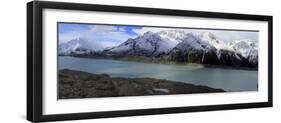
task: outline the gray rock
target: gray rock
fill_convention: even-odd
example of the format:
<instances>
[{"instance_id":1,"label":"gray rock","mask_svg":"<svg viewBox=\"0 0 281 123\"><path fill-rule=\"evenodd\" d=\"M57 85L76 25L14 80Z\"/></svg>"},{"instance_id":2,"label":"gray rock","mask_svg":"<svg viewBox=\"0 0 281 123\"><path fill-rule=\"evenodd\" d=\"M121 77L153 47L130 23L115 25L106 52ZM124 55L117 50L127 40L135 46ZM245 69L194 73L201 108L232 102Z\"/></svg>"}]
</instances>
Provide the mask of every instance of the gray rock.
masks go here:
<instances>
[{"instance_id":1,"label":"gray rock","mask_svg":"<svg viewBox=\"0 0 281 123\"><path fill-rule=\"evenodd\" d=\"M159 95L178 94L206 93L225 92L223 89L217 89L204 86L190 84L179 82L164 80L149 78L123 78L111 77L106 74L100 74L102 75L87 73L87 72L68 70L64 69L59 71L58 94L58 98L61 99L85 98L108 97L131 96Z\"/></svg>"}]
</instances>

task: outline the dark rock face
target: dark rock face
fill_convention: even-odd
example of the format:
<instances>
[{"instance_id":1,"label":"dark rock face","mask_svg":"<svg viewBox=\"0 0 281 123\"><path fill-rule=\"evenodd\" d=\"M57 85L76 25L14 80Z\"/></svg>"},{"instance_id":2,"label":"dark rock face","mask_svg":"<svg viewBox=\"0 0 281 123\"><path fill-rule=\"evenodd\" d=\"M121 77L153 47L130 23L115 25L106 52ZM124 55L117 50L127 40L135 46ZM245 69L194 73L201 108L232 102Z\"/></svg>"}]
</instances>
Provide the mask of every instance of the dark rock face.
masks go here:
<instances>
[{"instance_id":1,"label":"dark rock face","mask_svg":"<svg viewBox=\"0 0 281 123\"><path fill-rule=\"evenodd\" d=\"M169 54L170 60L173 61L185 63L187 62L192 63L201 63L203 54L203 51L197 50L191 50L187 52L182 51L177 49L176 49L171 53Z\"/></svg>"},{"instance_id":2,"label":"dark rock face","mask_svg":"<svg viewBox=\"0 0 281 123\"><path fill-rule=\"evenodd\" d=\"M187 52L186 52L179 50L175 50L169 54L169 60L181 63L197 63L204 64L217 65L221 63L217 57L215 48L214 50L206 51L198 50L194 49L196 50L191 50Z\"/></svg>"},{"instance_id":3,"label":"dark rock face","mask_svg":"<svg viewBox=\"0 0 281 123\"><path fill-rule=\"evenodd\" d=\"M190 40L187 44L183 41L174 48L168 55L169 60L177 62L190 63L196 63L212 65L221 65L237 67L256 67L258 62L257 60L255 63L257 64L251 64L249 60L247 60L252 58L245 58L239 54L232 51L226 50L221 49L219 50L211 46L207 46L203 44L201 44L202 49L201 47L197 48L197 49L190 45ZM256 56L253 56L254 61Z\"/></svg>"},{"instance_id":4,"label":"dark rock face","mask_svg":"<svg viewBox=\"0 0 281 123\"><path fill-rule=\"evenodd\" d=\"M60 70L59 75L58 98L61 99L84 98L107 97L131 96L159 95L178 94L206 93L224 92L224 90L220 89L210 88L211 87L190 84L179 82L149 78L113 78L106 74L93 74L85 72L69 70Z\"/></svg>"},{"instance_id":5,"label":"dark rock face","mask_svg":"<svg viewBox=\"0 0 281 123\"><path fill-rule=\"evenodd\" d=\"M202 63L203 64L217 65L220 64L219 60L216 53L217 51L218 50L214 49L212 50L211 50L207 52L206 52L203 54Z\"/></svg>"},{"instance_id":6,"label":"dark rock face","mask_svg":"<svg viewBox=\"0 0 281 123\"><path fill-rule=\"evenodd\" d=\"M250 62L252 66L257 67L258 67L258 55L249 55L247 58L249 62ZM250 52L250 54L251 54L251 53Z\"/></svg>"},{"instance_id":7,"label":"dark rock face","mask_svg":"<svg viewBox=\"0 0 281 123\"><path fill-rule=\"evenodd\" d=\"M220 64L219 60L216 53L217 51L218 50L214 47L209 45L208 43L201 41L201 39L197 38L192 35L189 35L188 37L184 39L184 41L180 43L174 48L171 51L168 55L169 56L169 60L178 62L191 63L209 64L214 65Z\"/></svg>"}]
</instances>

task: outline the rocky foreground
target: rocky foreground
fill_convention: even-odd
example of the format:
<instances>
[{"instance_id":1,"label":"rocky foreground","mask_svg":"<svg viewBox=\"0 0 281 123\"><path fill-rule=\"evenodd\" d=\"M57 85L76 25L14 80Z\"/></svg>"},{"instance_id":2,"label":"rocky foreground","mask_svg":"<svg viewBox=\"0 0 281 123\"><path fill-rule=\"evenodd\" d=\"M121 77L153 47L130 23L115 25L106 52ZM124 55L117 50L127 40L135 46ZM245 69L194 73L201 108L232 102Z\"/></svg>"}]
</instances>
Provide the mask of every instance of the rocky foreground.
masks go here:
<instances>
[{"instance_id":1,"label":"rocky foreground","mask_svg":"<svg viewBox=\"0 0 281 123\"><path fill-rule=\"evenodd\" d=\"M179 82L149 78L125 78L111 77L106 74L95 74L79 71L65 69L59 71L59 75L58 98L61 99L84 98L107 97L131 96L159 95L178 94L206 93L225 92L223 89L219 89L211 88L206 86L196 85Z\"/></svg>"}]
</instances>

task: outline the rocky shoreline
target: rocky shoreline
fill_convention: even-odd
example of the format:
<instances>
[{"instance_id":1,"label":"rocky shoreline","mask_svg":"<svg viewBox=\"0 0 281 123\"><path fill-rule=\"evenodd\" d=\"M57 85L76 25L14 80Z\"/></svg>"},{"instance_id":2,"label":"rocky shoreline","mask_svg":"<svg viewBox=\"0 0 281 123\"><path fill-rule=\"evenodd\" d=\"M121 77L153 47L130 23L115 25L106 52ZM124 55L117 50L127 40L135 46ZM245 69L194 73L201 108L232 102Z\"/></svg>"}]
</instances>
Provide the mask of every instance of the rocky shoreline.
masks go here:
<instances>
[{"instance_id":1,"label":"rocky shoreline","mask_svg":"<svg viewBox=\"0 0 281 123\"><path fill-rule=\"evenodd\" d=\"M206 86L197 85L185 83L166 80L157 79L149 78L129 78L111 77L107 74L95 74L79 71L65 69L59 70L58 93L58 99L65 99L86 98L109 97L133 96L159 95L180 94L206 93L227 92L222 89L217 89Z\"/></svg>"},{"instance_id":2,"label":"rocky shoreline","mask_svg":"<svg viewBox=\"0 0 281 123\"><path fill-rule=\"evenodd\" d=\"M197 65L198 65L210 68L220 68L227 69L242 70L257 71L258 69L258 67L249 67L235 66L217 65L205 64L195 63L191 63L177 62L168 60L164 58L158 58L152 57L152 58L141 56L116 56L112 55L112 56L101 54L83 54L77 55L78 54L74 55L70 55L68 56L82 58L99 59L119 60L122 61L136 62L149 63L162 64L166 64L171 65L169 64L186 65L190 64ZM64 55L59 55L62 56L66 56Z\"/></svg>"}]
</instances>

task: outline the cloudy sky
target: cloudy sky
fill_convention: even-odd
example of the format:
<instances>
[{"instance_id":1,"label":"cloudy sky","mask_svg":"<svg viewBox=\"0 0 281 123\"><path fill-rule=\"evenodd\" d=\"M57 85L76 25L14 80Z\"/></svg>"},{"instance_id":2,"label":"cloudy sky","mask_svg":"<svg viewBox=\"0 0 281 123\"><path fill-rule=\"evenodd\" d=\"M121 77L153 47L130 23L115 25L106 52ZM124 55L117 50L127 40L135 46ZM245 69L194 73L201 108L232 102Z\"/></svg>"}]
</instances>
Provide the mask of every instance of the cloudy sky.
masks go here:
<instances>
[{"instance_id":1,"label":"cloudy sky","mask_svg":"<svg viewBox=\"0 0 281 123\"><path fill-rule=\"evenodd\" d=\"M118 45L130 38L135 38L139 36L148 31L157 32L163 30L175 30L175 29L179 30L179 28L162 28L152 27L130 26L119 26L105 25L83 24L60 23L59 23L59 29L58 27L59 35L59 43L64 43L76 38L81 38L81 37L93 42L94 43L98 43L103 46L106 47L110 47ZM249 39L255 41L259 40L258 39L258 32L236 31L216 30L188 29L184 29L185 31L194 33L195 34L200 34L201 32L208 31L214 34L219 40L224 40L222 41L229 42L234 40L245 39Z\"/></svg>"}]
</instances>

